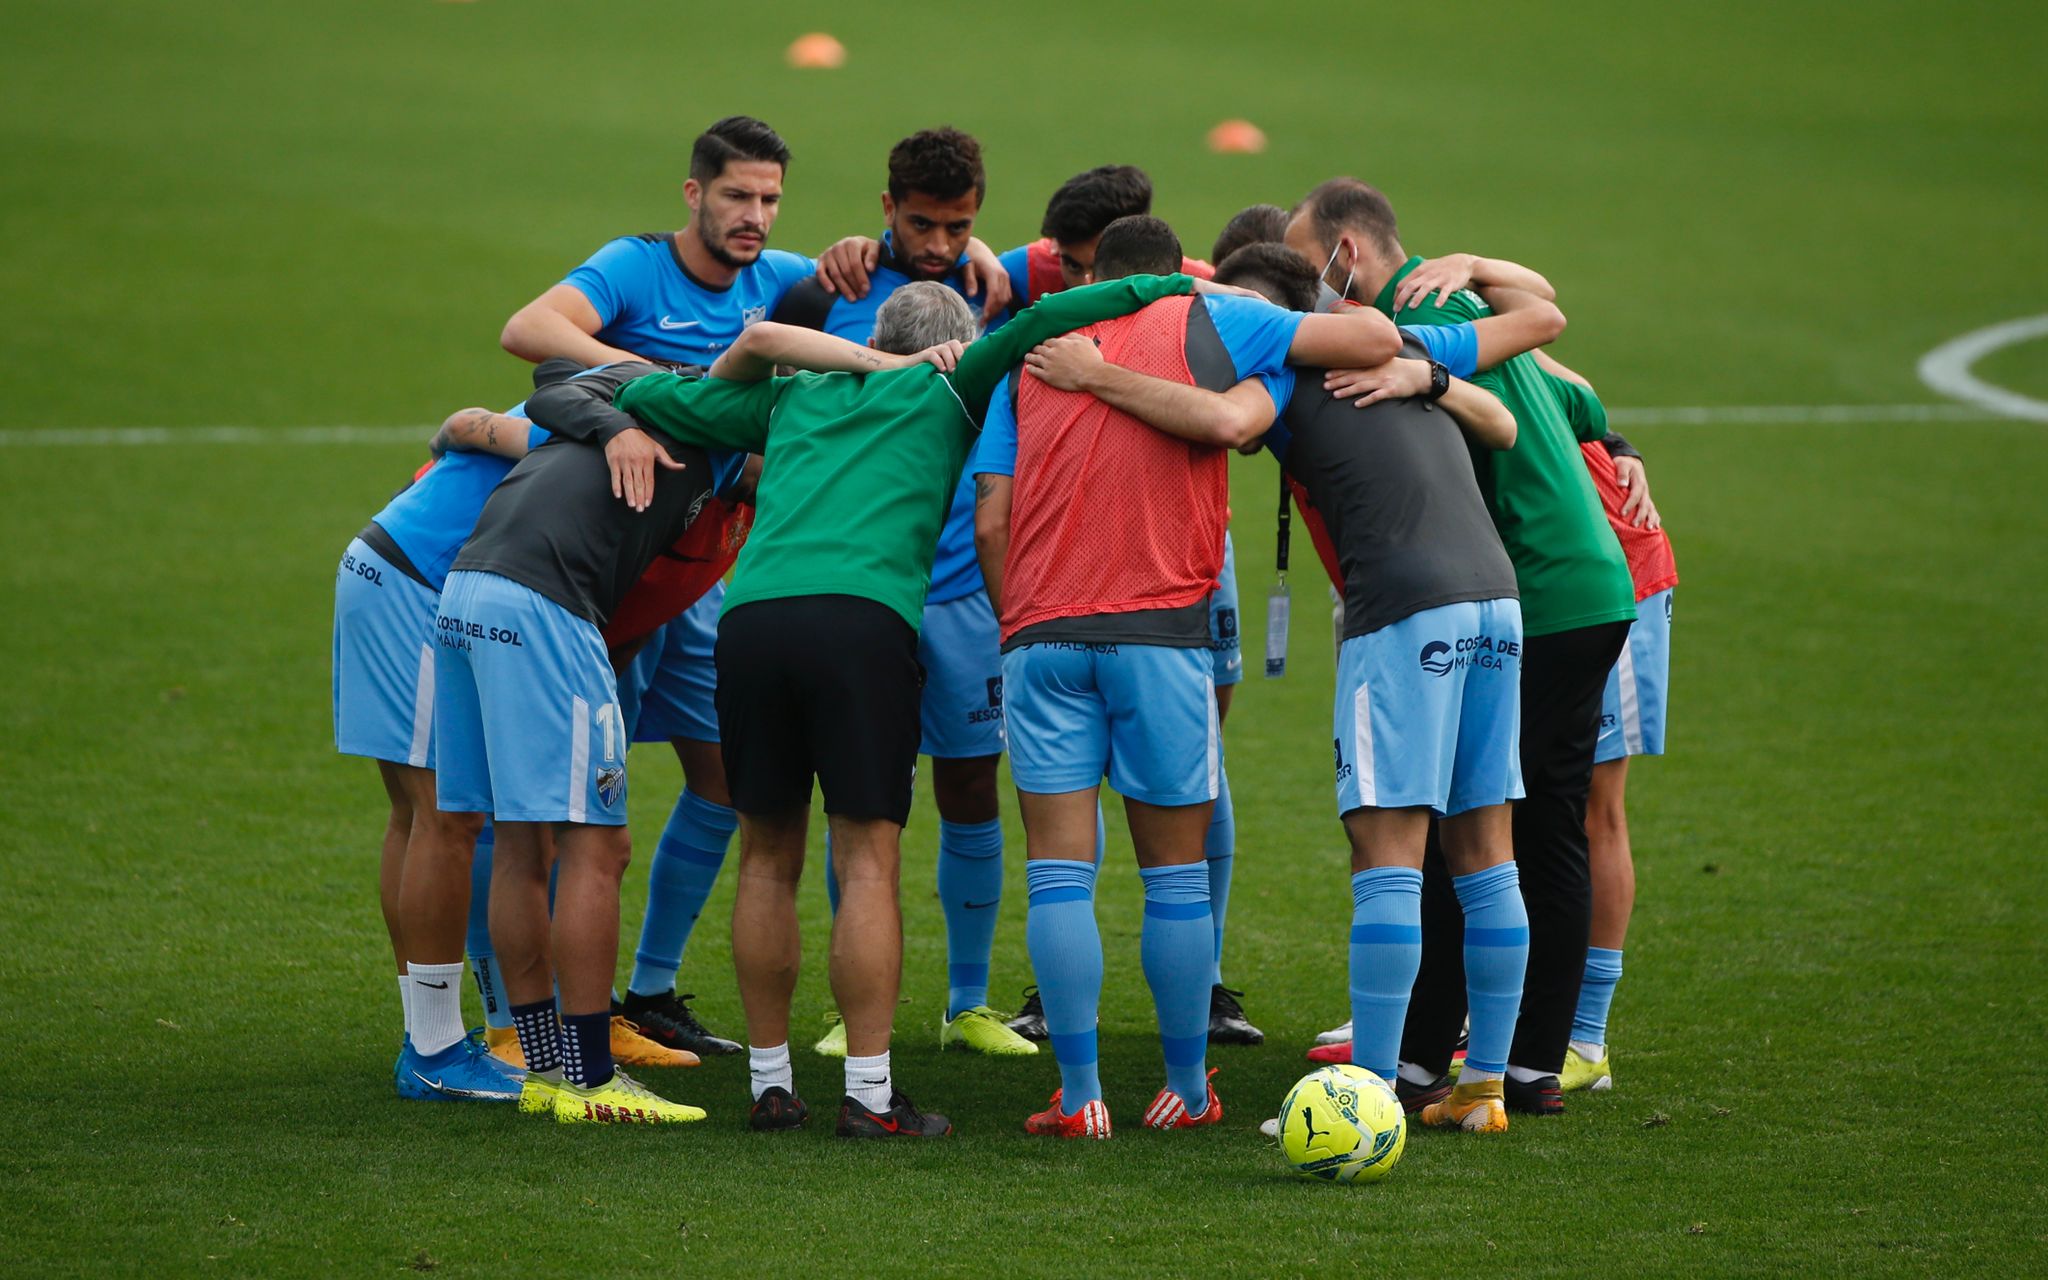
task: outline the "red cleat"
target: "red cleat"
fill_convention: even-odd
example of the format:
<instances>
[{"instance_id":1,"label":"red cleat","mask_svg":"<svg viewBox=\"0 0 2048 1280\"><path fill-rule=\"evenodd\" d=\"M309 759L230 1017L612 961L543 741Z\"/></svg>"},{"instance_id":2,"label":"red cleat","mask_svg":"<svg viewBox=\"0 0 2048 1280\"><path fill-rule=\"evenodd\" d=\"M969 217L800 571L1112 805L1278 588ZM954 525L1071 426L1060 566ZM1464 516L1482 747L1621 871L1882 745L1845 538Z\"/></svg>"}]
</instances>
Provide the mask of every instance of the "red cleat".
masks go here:
<instances>
[{"instance_id":1,"label":"red cleat","mask_svg":"<svg viewBox=\"0 0 2048 1280\"><path fill-rule=\"evenodd\" d=\"M1065 1114L1061 1107L1062 1090L1055 1090L1047 1110L1029 1116L1023 1125L1027 1133L1064 1138L1082 1138L1105 1140L1112 1136L1111 1119L1105 1104L1098 1099L1084 1104L1077 1113Z\"/></svg>"},{"instance_id":2,"label":"red cleat","mask_svg":"<svg viewBox=\"0 0 2048 1280\"><path fill-rule=\"evenodd\" d=\"M1170 1088L1163 1088L1145 1112L1141 1123L1156 1129L1176 1129L1198 1127L1220 1123L1223 1116L1223 1110L1212 1084L1208 1084L1206 1107L1200 1115L1190 1115L1181 1096ZM1208 1075L1212 1080L1217 1069L1211 1069Z\"/></svg>"},{"instance_id":3,"label":"red cleat","mask_svg":"<svg viewBox=\"0 0 2048 1280\"><path fill-rule=\"evenodd\" d=\"M1308 1060L1322 1064L1350 1064L1352 1060L1352 1042L1348 1040L1332 1044L1314 1046L1305 1054Z\"/></svg>"}]
</instances>

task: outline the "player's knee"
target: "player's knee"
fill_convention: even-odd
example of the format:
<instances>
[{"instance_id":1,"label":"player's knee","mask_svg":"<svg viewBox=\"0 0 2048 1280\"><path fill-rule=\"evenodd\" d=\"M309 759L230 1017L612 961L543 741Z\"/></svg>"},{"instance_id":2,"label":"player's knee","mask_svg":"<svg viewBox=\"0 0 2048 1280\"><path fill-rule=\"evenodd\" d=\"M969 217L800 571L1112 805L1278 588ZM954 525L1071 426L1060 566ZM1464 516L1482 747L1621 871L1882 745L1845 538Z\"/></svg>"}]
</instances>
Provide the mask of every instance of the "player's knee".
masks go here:
<instances>
[{"instance_id":1,"label":"player's knee","mask_svg":"<svg viewBox=\"0 0 2048 1280\"><path fill-rule=\"evenodd\" d=\"M933 759L934 798L942 820L957 823L980 823L995 820L999 815L996 756L965 759Z\"/></svg>"}]
</instances>

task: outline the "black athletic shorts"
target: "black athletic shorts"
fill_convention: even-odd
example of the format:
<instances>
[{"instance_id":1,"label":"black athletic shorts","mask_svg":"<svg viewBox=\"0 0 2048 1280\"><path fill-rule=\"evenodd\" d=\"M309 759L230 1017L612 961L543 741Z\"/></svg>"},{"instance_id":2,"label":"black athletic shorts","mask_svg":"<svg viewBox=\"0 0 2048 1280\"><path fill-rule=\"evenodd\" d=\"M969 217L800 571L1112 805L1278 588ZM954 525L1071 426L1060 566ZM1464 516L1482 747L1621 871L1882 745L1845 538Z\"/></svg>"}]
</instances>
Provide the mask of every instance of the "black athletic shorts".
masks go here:
<instances>
[{"instance_id":1,"label":"black athletic shorts","mask_svg":"<svg viewBox=\"0 0 2048 1280\"><path fill-rule=\"evenodd\" d=\"M847 818L907 822L921 734L920 701L924 672L917 658L917 634L894 610L862 596L814 595L748 602L721 616L714 652L717 677L716 702L722 754L734 809L744 813L775 813L809 805L814 775L823 794L825 812Z\"/></svg>"}]
</instances>

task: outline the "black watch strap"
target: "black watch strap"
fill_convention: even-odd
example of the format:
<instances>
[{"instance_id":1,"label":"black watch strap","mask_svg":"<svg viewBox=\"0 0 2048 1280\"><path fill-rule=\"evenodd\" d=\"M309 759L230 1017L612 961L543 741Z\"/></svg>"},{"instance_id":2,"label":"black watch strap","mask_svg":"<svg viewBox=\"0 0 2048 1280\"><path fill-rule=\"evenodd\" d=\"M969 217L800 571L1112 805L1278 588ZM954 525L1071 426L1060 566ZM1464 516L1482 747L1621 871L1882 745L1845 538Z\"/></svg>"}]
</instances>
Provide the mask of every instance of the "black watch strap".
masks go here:
<instances>
[{"instance_id":1,"label":"black watch strap","mask_svg":"<svg viewBox=\"0 0 2048 1280\"><path fill-rule=\"evenodd\" d=\"M1425 399L1433 403L1439 400L1448 391L1450 383L1450 375L1446 366L1440 362L1433 359L1429 361L1430 385L1425 395Z\"/></svg>"}]
</instances>

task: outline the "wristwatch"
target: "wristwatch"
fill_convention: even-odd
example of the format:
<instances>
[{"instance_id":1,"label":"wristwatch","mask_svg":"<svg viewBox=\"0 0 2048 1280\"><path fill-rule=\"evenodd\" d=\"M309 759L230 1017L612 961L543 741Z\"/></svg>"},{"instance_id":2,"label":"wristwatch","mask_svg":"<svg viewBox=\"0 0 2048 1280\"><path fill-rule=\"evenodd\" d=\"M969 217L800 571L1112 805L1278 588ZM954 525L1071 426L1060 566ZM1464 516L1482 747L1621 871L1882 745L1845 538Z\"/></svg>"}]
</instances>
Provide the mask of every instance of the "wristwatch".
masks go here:
<instances>
[{"instance_id":1,"label":"wristwatch","mask_svg":"<svg viewBox=\"0 0 2048 1280\"><path fill-rule=\"evenodd\" d=\"M1440 399L1449 390L1450 376L1447 367L1442 363L1433 359L1428 362L1430 375L1430 385L1423 398L1432 403Z\"/></svg>"}]
</instances>

